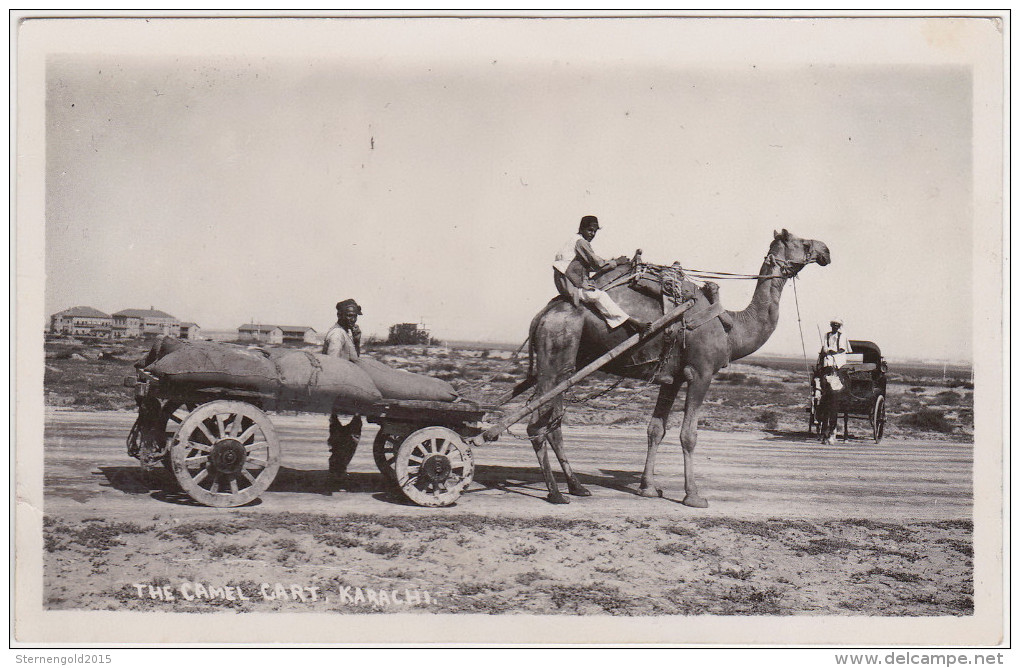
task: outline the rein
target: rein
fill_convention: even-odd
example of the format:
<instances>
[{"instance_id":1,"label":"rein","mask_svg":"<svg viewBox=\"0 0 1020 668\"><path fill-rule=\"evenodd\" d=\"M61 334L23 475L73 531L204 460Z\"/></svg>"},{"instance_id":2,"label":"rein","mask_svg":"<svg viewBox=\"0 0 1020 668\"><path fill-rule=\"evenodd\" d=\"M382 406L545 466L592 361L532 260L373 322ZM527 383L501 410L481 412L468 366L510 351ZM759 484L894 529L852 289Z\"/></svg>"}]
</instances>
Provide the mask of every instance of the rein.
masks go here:
<instances>
[{"instance_id":1,"label":"rein","mask_svg":"<svg viewBox=\"0 0 1020 668\"><path fill-rule=\"evenodd\" d=\"M765 259L769 261L781 270L779 274L744 274L693 269L684 268L684 273L706 279L727 280L752 280L778 278L794 278L796 274L804 265L794 269L794 263L784 259L779 258L770 253L765 256Z\"/></svg>"}]
</instances>

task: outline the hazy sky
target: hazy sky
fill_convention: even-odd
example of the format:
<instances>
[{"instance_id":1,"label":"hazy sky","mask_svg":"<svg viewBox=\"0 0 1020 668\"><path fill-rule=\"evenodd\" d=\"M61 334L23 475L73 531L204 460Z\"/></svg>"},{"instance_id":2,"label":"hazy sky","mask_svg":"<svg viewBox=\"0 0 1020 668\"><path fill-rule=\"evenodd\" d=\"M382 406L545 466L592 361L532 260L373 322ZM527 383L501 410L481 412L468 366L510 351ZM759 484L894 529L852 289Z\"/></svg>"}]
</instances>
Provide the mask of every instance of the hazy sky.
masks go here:
<instances>
[{"instance_id":1,"label":"hazy sky","mask_svg":"<svg viewBox=\"0 0 1020 668\"><path fill-rule=\"evenodd\" d=\"M726 272L756 272L776 227L828 243L833 263L805 268L796 286L809 355L817 345L816 326L839 314L850 337L875 340L889 356L968 360L973 352L970 306L972 286L972 82L970 70L956 64L858 63L806 56L776 59L774 51L796 36L749 29L765 43L750 48L739 34L728 51L723 32L697 53L670 44L699 32L681 21L623 26L613 21L361 22L316 26L314 57L239 38L240 47L216 43L214 27L197 43L124 53L123 45L50 55L46 71L46 313L86 304L108 312L153 306L208 329L231 329L250 321L328 328L336 300L354 296L364 307L363 330L383 334L392 323L424 319L439 338L521 342L533 315L555 293L550 262L583 214L596 214L603 225L594 247L607 258L643 248L647 260ZM793 286L787 284L779 329L762 351L801 354ZM728 309L744 308L754 284L725 282L721 296Z\"/></svg>"}]
</instances>

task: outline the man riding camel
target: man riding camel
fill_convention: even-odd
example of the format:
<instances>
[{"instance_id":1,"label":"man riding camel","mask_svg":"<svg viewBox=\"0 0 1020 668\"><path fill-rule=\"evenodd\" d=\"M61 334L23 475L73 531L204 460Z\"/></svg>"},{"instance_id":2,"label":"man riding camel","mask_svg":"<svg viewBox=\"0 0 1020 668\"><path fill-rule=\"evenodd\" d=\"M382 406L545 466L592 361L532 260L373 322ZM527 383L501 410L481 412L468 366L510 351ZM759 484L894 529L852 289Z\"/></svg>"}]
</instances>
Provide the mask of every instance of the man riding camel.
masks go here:
<instances>
[{"instance_id":1,"label":"man riding camel","mask_svg":"<svg viewBox=\"0 0 1020 668\"><path fill-rule=\"evenodd\" d=\"M560 295L569 300L577 307L582 303L589 305L603 318L611 329L624 325L635 333L646 331L651 324L629 316L606 292L596 288L590 277L591 272L611 269L629 260L625 257L605 261L592 250L591 243L600 227L596 216L586 215L581 218L578 233L567 242L556 255L553 263L554 273L554 282Z\"/></svg>"}]
</instances>

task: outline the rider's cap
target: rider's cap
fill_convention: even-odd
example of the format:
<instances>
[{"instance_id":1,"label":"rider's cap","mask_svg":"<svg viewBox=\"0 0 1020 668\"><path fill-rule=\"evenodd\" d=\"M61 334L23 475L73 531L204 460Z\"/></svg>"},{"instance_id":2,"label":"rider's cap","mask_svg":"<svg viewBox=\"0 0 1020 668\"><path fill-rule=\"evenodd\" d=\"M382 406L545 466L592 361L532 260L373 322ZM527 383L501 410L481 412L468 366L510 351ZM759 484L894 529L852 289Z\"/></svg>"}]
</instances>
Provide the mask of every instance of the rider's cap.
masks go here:
<instances>
[{"instance_id":1,"label":"rider's cap","mask_svg":"<svg viewBox=\"0 0 1020 668\"><path fill-rule=\"evenodd\" d=\"M840 327L843 323L844 322L840 319L838 318L834 318L830 321L830 325L840 325Z\"/></svg>"},{"instance_id":2,"label":"rider's cap","mask_svg":"<svg viewBox=\"0 0 1020 668\"><path fill-rule=\"evenodd\" d=\"M596 216L592 215L586 215L581 218L579 226L582 228L588 226L598 229L600 228L598 220Z\"/></svg>"},{"instance_id":3,"label":"rider's cap","mask_svg":"<svg viewBox=\"0 0 1020 668\"><path fill-rule=\"evenodd\" d=\"M352 306L355 308L358 315L362 315L363 313L361 308L354 299L346 299L336 304L336 308L338 311L344 309L345 307Z\"/></svg>"}]
</instances>

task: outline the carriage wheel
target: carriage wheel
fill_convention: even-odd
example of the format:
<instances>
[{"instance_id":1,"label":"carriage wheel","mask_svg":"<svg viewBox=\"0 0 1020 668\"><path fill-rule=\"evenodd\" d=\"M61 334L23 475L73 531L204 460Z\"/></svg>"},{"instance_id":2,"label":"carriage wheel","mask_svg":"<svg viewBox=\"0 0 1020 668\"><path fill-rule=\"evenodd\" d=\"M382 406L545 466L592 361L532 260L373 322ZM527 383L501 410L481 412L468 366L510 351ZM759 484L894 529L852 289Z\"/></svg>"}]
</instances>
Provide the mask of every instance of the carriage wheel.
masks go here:
<instances>
[{"instance_id":1,"label":"carriage wheel","mask_svg":"<svg viewBox=\"0 0 1020 668\"><path fill-rule=\"evenodd\" d=\"M214 507L233 507L242 505L255 499L272 484L279 468L280 448L274 427L266 414L254 406L245 402L219 400L202 405L187 416L183 421L170 451L173 473L184 491L195 501Z\"/></svg>"},{"instance_id":2,"label":"carriage wheel","mask_svg":"<svg viewBox=\"0 0 1020 668\"><path fill-rule=\"evenodd\" d=\"M395 436L387 433L380 429L375 439L373 446L373 453L375 462L378 469L383 475L388 482L396 482L395 462L400 443L399 439Z\"/></svg>"},{"instance_id":3,"label":"carriage wheel","mask_svg":"<svg viewBox=\"0 0 1020 668\"><path fill-rule=\"evenodd\" d=\"M873 436L876 444L880 443L884 435L885 417L885 396L879 395L876 399L872 412L871 419L873 430Z\"/></svg>"},{"instance_id":4,"label":"carriage wheel","mask_svg":"<svg viewBox=\"0 0 1020 668\"><path fill-rule=\"evenodd\" d=\"M444 427L428 427L415 431L403 440L397 452L395 460L396 483L407 498L418 505L434 507L452 505L471 481L474 467L472 450L457 433Z\"/></svg>"},{"instance_id":5,"label":"carriage wheel","mask_svg":"<svg viewBox=\"0 0 1020 668\"><path fill-rule=\"evenodd\" d=\"M195 409L196 405L192 403L178 403L170 401L165 405L163 413L166 417L164 430L165 438L166 450L161 460L165 469L172 474L173 472L171 452L182 424L189 414Z\"/></svg>"}]
</instances>

